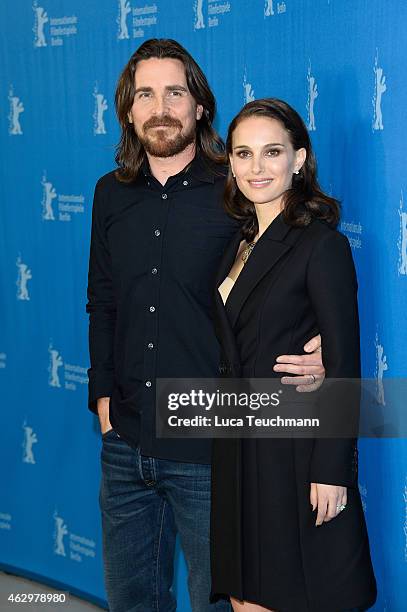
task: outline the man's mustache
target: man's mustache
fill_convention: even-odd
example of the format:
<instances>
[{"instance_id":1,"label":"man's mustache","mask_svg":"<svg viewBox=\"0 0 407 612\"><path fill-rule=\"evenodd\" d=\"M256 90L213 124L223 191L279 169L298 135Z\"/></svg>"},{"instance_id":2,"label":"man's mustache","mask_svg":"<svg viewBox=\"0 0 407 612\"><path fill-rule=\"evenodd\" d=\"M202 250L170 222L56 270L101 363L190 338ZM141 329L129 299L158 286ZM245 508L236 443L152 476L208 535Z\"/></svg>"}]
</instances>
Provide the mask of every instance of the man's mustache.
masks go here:
<instances>
[{"instance_id":1,"label":"man's mustache","mask_svg":"<svg viewBox=\"0 0 407 612\"><path fill-rule=\"evenodd\" d=\"M176 127L182 130L182 125L180 121L174 118L167 115L164 115L160 117L152 117L144 123L143 128L144 132L151 128L156 127Z\"/></svg>"}]
</instances>

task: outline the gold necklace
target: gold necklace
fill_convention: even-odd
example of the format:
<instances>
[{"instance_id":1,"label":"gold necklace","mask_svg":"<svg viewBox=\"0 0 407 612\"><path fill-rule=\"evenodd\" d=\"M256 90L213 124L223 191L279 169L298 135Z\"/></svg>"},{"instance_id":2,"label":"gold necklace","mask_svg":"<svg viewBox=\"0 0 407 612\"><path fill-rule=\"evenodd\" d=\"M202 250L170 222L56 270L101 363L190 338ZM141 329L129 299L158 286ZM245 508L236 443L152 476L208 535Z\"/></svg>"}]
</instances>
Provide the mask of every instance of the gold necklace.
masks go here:
<instances>
[{"instance_id":1,"label":"gold necklace","mask_svg":"<svg viewBox=\"0 0 407 612\"><path fill-rule=\"evenodd\" d=\"M252 241L254 242L248 243L247 247L243 250L241 256L241 261L242 259L244 265L246 264L256 244L256 241Z\"/></svg>"}]
</instances>

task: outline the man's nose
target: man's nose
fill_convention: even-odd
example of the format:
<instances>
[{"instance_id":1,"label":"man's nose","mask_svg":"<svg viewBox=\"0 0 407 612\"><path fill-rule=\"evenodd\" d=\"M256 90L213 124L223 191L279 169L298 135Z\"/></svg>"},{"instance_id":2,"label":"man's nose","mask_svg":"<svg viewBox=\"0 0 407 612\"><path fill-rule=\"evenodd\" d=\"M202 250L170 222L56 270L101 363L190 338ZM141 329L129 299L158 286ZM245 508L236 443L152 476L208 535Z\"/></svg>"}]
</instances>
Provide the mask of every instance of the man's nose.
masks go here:
<instances>
[{"instance_id":1,"label":"man's nose","mask_svg":"<svg viewBox=\"0 0 407 612\"><path fill-rule=\"evenodd\" d=\"M154 110L156 115L160 116L164 114L165 114L166 111L168 107L167 100L165 96L164 95L162 96L157 96L155 102L155 106Z\"/></svg>"}]
</instances>

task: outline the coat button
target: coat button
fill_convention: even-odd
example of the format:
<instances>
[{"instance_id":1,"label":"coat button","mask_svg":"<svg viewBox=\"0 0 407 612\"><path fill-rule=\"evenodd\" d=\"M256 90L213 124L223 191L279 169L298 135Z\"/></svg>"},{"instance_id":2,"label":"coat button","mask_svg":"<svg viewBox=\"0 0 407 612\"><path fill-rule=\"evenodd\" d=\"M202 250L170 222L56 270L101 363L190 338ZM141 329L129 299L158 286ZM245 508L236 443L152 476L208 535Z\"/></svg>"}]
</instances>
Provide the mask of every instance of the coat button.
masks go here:
<instances>
[{"instance_id":1,"label":"coat button","mask_svg":"<svg viewBox=\"0 0 407 612\"><path fill-rule=\"evenodd\" d=\"M163 198L161 199L165 199L164 200L168 198L166 197L168 197L166 193L163 193L161 197Z\"/></svg>"}]
</instances>

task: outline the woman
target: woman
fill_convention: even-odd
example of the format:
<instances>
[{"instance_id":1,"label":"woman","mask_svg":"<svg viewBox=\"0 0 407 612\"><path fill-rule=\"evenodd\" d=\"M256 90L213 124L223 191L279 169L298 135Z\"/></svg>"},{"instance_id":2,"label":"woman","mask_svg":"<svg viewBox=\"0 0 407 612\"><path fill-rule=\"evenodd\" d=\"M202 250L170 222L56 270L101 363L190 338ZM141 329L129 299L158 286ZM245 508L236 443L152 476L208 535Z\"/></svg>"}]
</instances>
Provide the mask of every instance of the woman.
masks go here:
<instances>
[{"instance_id":1,"label":"woman","mask_svg":"<svg viewBox=\"0 0 407 612\"><path fill-rule=\"evenodd\" d=\"M346 238L334 229L340 217L338 203L321 191L316 178L316 165L308 133L299 115L284 102L272 98L248 103L230 124L227 142L230 167L225 196L226 211L243 222L242 230L232 241L225 254L218 274L216 298L217 324L224 360L223 369L235 377L269 377L277 355L298 353L305 342L319 331L322 337L323 361L327 378L360 378L357 284L350 248ZM230 597L234 611L328 612L368 609L376 600L376 586L370 558L369 545L357 483L357 443L351 439L264 439L214 440L212 500L212 599Z\"/></svg>"}]
</instances>

